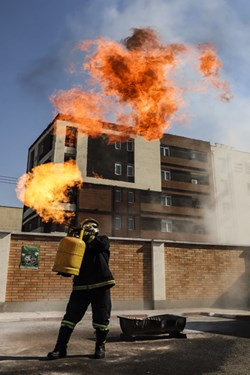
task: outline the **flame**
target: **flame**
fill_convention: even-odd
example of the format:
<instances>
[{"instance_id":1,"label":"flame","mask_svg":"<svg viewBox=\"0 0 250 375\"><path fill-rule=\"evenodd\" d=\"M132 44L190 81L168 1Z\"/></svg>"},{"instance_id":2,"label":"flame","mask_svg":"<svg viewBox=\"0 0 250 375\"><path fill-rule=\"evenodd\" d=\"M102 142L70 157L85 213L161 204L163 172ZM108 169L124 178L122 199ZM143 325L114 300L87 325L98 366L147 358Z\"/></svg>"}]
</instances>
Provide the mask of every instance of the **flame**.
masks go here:
<instances>
[{"instance_id":1,"label":"flame","mask_svg":"<svg viewBox=\"0 0 250 375\"><path fill-rule=\"evenodd\" d=\"M69 198L68 193L69 189L75 186L79 188L81 186L82 180L81 174L76 164L72 161L69 161L62 164L49 163L40 165L33 168L31 172L23 175L19 178L16 190L17 196L21 202L25 205L33 209L37 212L44 222L51 220L61 224L65 222L74 216L74 212L66 212L64 204L69 202Z\"/></svg>"},{"instance_id":2,"label":"flame","mask_svg":"<svg viewBox=\"0 0 250 375\"><path fill-rule=\"evenodd\" d=\"M103 176L98 174L97 172L93 171L92 170L92 174L94 178L99 179L103 179Z\"/></svg>"},{"instance_id":3,"label":"flame","mask_svg":"<svg viewBox=\"0 0 250 375\"><path fill-rule=\"evenodd\" d=\"M205 44L204 46L197 46L202 52L199 58L200 63L199 68L200 71L203 76L208 78L213 85L221 91L221 100L229 100L233 97L229 87L227 83L220 81L219 72L222 66L222 62L221 61L216 54L215 50L213 46L209 44Z\"/></svg>"},{"instance_id":4,"label":"flame","mask_svg":"<svg viewBox=\"0 0 250 375\"><path fill-rule=\"evenodd\" d=\"M123 141L136 135L142 136L149 141L161 138L166 129L170 128L173 122L185 118L185 114L180 114L180 109L185 105L184 92L193 86L189 83L185 86L182 81L175 80L179 67L192 57L198 58L198 71L202 77L202 85L206 81L219 91L223 100L229 100L232 96L227 83L220 80L220 70L223 64L218 57L213 46L209 44L200 45L193 47L182 44L170 44L164 45L155 31L150 28L139 29L135 28L130 36L119 43L103 38L98 38L92 41L85 41L79 44L78 48L87 54L81 70L88 73L90 77L89 83L95 87L87 92L84 87L79 85L68 90L59 90L52 94L50 99L55 108L60 112L60 117L72 122L79 132L95 137L105 134L111 143L119 140ZM74 186L80 187L82 180L81 175L76 165L72 161L62 164L48 163L34 168L31 172L22 176L19 180L17 188L17 196L25 205L35 209L45 222L51 220L62 223L71 218L75 213L64 211L64 203L70 202L66 190ZM68 144L74 146L75 138L67 133ZM76 68L72 64L69 69L73 74ZM102 177L92 172L97 179ZM57 129L58 135L61 131Z\"/></svg>"},{"instance_id":5,"label":"flame","mask_svg":"<svg viewBox=\"0 0 250 375\"><path fill-rule=\"evenodd\" d=\"M119 43L103 38L98 38L92 41L84 41L78 45L79 49L87 53L86 58L82 65L83 72L88 71L90 78L90 83L95 85L96 91L86 92L82 87L73 88L67 91L57 91L51 97L52 102L59 112L77 119L79 131L90 136L98 136L106 132L106 127L112 112L115 123L122 123L121 136L128 137L135 134L143 136L148 140L160 139L166 129L169 129L176 118L178 112L185 104L183 97L184 87L174 81L173 76L177 72L177 68L183 64L187 55L193 55L194 49L200 53L198 70L204 79L208 80L217 89L221 92L221 97L228 100L232 97L227 83L220 81L219 74L222 65L212 45L206 44L193 47L182 44L162 44L156 32L150 28L139 29L135 28L130 36ZM118 139L108 134L111 142Z\"/></svg>"}]
</instances>

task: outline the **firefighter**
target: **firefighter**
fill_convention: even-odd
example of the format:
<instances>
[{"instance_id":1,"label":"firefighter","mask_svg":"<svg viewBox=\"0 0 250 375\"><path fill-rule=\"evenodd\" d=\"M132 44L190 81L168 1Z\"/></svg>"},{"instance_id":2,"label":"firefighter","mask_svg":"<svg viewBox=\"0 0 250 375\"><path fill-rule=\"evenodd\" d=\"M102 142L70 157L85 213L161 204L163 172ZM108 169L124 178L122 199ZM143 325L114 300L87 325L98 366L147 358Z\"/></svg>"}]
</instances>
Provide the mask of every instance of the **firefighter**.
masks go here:
<instances>
[{"instance_id":1,"label":"firefighter","mask_svg":"<svg viewBox=\"0 0 250 375\"><path fill-rule=\"evenodd\" d=\"M110 254L108 237L104 235L99 235L99 224L94 218L87 218L81 224L80 229L84 229L84 234L83 239L86 244L85 252L79 274L73 278L73 288L66 308L66 312L62 320L56 344L54 350L47 355L47 359L56 359L66 357L67 353L67 345L71 335L76 325L83 317L89 305L91 305L92 311L92 322L96 335L96 341L94 358L101 359L105 357L105 344L107 335L109 331L109 323L111 308L110 288L115 285L115 281L109 268L109 260Z\"/></svg>"}]
</instances>

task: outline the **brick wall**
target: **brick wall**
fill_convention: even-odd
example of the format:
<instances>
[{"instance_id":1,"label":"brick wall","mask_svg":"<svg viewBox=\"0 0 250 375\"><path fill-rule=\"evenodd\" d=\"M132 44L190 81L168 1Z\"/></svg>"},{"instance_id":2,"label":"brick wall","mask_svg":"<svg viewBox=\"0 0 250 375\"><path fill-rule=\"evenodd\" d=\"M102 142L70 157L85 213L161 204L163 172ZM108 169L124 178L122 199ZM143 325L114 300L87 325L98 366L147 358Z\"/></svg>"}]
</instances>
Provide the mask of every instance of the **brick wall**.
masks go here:
<instances>
[{"instance_id":1,"label":"brick wall","mask_svg":"<svg viewBox=\"0 0 250 375\"><path fill-rule=\"evenodd\" d=\"M113 301L152 301L152 284L151 247L150 242L111 240L111 254L110 267L115 278L117 285L112 290Z\"/></svg>"},{"instance_id":2,"label":"brick wall","mask_svg":"<svg viewBox=\"0 0 250 375\"><path fill-rule=\"evenodd\" d=\"M250 276L250 249L244 247L199 245L167 242L162 243L163 256L158 274L157 285L153 285L152 279L157 278L157 269L154 269L154 276L152 276L153 265L152 256L152 250L153 242L146 240L121 239L111 238L111 253L110 266L117 283L115 287L111 289L113 304L116 308L154 308L154 302L160 287L164 290L159 293L162 308L186 306L184 307L216 306L227 305L232 307L239 307L250 306L249 288ZM56 236L45 234L12 234L10 238L10 245L8 263L8 272L6 285L5 304L39 302L67 301L72 285L72 279L58 276L51 270L53 265L61 235ZM28 269L20 268L21 249L22 245L40 246L39 269Z\"/></svg>"},{"instance_id":3,"label":"brick wall","mask_svg":"<svg viewBox=\"0 0 250 375\"><path fill-rule=\"evenodd\" d=\"M202 301L208 302L209 300L214 305L220 306L234 304L235 306L244 307L250 304L250 295L247 286L250 280L250 248L227 246L191 245L183 245L179 244L175 245L165 244L165 257L166 275L165 279L166 293L166 300L190 300L197 300L202 305Z\"/></svg>"},{"instance_id":4,"label":"brick wall","mask_svg":"<svg viewBox=\"0 0 250 375\"><path fill-rule=\"evenodd\" d=\"M65 299L71 289L71 280L58 276L53 272L51 270L54 262L55 256L60 238L56 237L55 238L39 236L27 236L23 235L19 236L13 235L11 237L8 272L6 298L6 302L25 302L50 300L54 299L59 300ZM40 250L39 265L38 269L24 269L19 267L21 258L21 247L24 245L40 246Z\"/></svg>"},{"instance_id":5,"label":"brick wall","mask_svg":"<svg viewBox=\"0 0 250 375\"><path fill-rule=\"evenodd\" d=\"M62 237L57 237L29 235L12 235L11 239L7 283L6 302L23 302L53 300L66 300L71 290L72 283L72 279L58 276L56 273L51 271L54 261L59 242ZM127 241L115 240L111 240L111 244L110 248L111 252L110 267L115 278L117 285L112 290L112 296L114 301L137 301L152 300L151 279L151 255L150 242L137 241L133 243ZM19 268L21 253L21 246L26 245L40 246L39 266L37 270Z\"/></svg>"}]
</instances>

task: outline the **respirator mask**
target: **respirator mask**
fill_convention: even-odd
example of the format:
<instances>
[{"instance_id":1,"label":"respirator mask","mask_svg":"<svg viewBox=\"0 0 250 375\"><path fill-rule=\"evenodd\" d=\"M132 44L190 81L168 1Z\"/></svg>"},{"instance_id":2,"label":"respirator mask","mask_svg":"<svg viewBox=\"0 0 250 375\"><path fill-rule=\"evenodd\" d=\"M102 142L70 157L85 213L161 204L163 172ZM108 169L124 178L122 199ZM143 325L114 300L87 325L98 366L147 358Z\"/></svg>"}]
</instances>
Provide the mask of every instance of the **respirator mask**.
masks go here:
<instances>
[{"instance_id":1,"label":"respirator mask","mask_svg":"<svg viewBox=\"0 0 250 375\"><path fill-rule=\"evenodd\" d=\"M98 224L97 224L93 222L89 222L87 223L82 225L83 231L84 229L84 234L87 235L97 235L99 233L99 229Z\"/></svg>"},{"instance_id":2,"label":"respirator mask","mask_svg":"<svg viewBox=\"0 0 250 375\"><path fill-rule=\"evenodd\" d=\"M97 223L94 219L93 221L89 220L84 220L81 224L81 226L84 231L84 235L96 236L99 232L99 228L98 221Z\"/></svg>"}]
</instances>

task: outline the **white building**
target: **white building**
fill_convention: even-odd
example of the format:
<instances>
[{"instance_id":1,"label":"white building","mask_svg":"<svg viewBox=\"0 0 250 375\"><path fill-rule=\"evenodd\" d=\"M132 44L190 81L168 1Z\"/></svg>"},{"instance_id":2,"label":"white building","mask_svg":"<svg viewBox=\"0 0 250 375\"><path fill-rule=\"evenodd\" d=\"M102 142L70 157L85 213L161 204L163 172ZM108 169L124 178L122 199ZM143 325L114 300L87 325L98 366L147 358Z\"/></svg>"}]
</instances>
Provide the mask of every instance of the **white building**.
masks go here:
<instances>
[{"instance_id":1,"label":"white building","mask_svg":"<svg viewBox=\"0 0 250 375\"><path fill-rule=\"evenodd\" d=\"M218 239L220 243L242 244L242 245L250 243L250 153L239 151L224 145L215 143L217 144L211 146L212 156L212 168L214 176L215 194L215 204L217 225Z\"/></svg>"}]
</instances>

